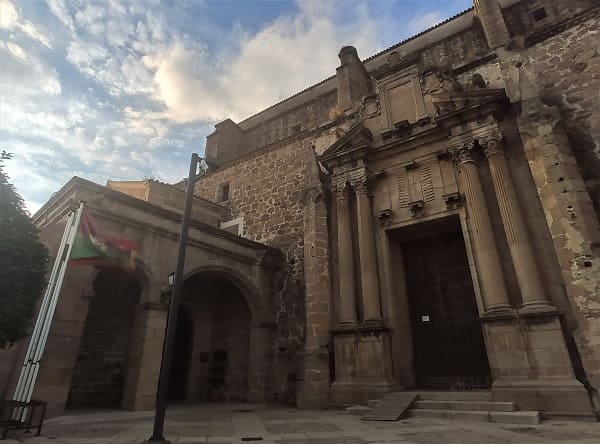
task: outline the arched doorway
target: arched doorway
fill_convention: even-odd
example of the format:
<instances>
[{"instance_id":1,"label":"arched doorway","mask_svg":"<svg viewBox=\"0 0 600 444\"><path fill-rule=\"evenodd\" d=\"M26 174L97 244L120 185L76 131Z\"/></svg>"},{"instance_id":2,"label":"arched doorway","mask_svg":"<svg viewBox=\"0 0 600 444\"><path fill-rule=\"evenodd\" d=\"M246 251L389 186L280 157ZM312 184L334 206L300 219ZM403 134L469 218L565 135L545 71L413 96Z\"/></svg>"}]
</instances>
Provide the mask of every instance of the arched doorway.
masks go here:
<instances>
[{"instance_id":1,"label":"arched doorway","mask_svg":"<svg viewBox=\"0 0 600 444\"><path fill-rule=\"evenodd\" d=\"M181 368L189 359L189 375L185 399L189 400L242 402L248 399L249 352L251 313L243 295L232 282L222 276L206 273L199 273L185 280L183 290L183 303L191 318L192 330L192 344L187 355L174 353L172 368ZM170 397L175 395L170 391L178 389L176 385L169 389Z\"/></svg>"},{"instance_id":2,"label":"arched doorway","mask_svg":"<svg viewBox=\"0 0 600 444\"><path fill-rule=\"evenodd\" d=\"M130 331L141 290L140 282L135 272L115 267L99 270L93 284L94 296L90 303L75 367L73 371L66 407L74 409L91 408L120 408L122 399Z\"/></svg>"}]
</instances>

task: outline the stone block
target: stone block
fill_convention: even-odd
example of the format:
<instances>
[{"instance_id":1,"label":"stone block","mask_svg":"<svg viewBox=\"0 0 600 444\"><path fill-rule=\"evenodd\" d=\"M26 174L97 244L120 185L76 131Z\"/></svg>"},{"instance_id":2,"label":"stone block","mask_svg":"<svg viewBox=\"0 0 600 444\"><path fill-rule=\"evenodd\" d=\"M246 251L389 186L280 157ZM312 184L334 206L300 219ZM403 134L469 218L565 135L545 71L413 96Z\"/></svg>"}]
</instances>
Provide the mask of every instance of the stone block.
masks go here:
<instances>
[{"instance_id":1,"label":"stone block","mask_svg":"<svg viewBox=\"0 0 600 444\"><path fill-rule=\"evenodd\" d=\"M503 412L493 411L489 413L490 421L496 423L521 424L535 425L539 424L541 419L539 411L529 411L507 412Z\"/></svg>"}]
</instances>

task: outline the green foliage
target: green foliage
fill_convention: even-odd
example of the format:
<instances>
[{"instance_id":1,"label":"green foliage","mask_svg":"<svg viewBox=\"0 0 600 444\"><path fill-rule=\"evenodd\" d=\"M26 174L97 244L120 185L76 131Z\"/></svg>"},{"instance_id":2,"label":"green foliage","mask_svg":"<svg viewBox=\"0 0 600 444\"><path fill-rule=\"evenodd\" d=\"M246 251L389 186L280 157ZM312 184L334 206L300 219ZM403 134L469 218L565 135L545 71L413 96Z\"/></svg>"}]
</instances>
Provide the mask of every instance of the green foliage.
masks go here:
<instances>
[{"instance_id":1,"label":"green foliage","mask_svg":"<svg viewBox=\"0 0 600 444\"><path fill-rule=\"evenodd\" d=\"M45 271L48 258L48 252L37 236L38 231L25 208L23 199L9 182L9 178L4 172L0 162L0 350L21 339L27 334L29 325L36 310L36 302L44 290L45 282Z\"/></svg>"}]
</instances>

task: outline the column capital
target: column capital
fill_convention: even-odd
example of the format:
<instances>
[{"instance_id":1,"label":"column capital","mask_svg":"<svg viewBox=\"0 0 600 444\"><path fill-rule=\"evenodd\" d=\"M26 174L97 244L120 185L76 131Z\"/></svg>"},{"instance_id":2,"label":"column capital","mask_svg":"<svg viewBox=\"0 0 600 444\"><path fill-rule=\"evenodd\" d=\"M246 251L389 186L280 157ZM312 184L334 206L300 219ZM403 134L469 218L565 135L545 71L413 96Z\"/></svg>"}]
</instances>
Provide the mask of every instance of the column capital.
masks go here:
<instances>
[{"instance_id":1,"label":"column capital","mask_svg":"<svg viewBox=\"0 0 600 444\"><path fill-rule=\"evenodd\" d=\"M352 185L356 193L365 194L369 193L369 182L367 178L360 178L353 181Z\"/></svg>"},{"instance_id":2,"label":"column capital","mask_svg":"<svg viewBox=\"0 0 600 444\"><path fill-rule=\"evenodd\" d=\"M478 143L481 147L486 157L489 158L492 156L497 154L504 155L504 140L501 134L492 134L479 139L478 138Z\"/></svg>"},{"instance_id":3,"label":"column capital","mask_svg":"<svg viewBox=\"0 0 600 444\"><path fill-rule=\"evenodd\" d=\"M351 189L349 184L345 178L338 178L338 181L335 177L332 184L332 190L335 195L337 200L350 199L350 193Z\"/></svg>"},{"instance_id":4,"label":"column capital","mask_svg":"<svg viewBox=\"0 0 600 444\"><path fill-rule=\"evenodd\" d=\"M477 145L474 140L468 140L470 141L453 146L450 150L453 160L459 165L470 163L474 163L474 156L477 150Z\"/></svg>"}]
</instances>

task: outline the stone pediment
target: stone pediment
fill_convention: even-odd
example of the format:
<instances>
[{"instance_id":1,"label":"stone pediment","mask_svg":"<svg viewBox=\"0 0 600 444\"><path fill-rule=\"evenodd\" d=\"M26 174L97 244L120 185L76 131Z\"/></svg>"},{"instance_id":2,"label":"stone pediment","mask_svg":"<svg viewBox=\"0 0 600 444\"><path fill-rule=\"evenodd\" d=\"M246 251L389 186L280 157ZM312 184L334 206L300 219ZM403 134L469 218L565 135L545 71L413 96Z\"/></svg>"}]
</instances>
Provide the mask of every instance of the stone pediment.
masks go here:
<instances>
[{"instance_id":1,"label":"stone pediment","mask_svg":"<svg viewBox=\"0 0 600 444\"><path fill-rule=\"evenodd\" d=\"M432 101L437 113L435 117L436 122L444 124L448 121L455 121L491 113L502 114L508 106L509 101L505 93L504 89L479 89L481 90L459 91L453 91L445 90L431 95Z\"/></svg>"},{"instance_id":2,"label":"stone pediment","mask_svg":"<svg viewBox=\"0 0 600 444\"><path fill-rule=\"evenodd\" d=\"M366 152L372 147L373 135L370 130L360 123L352 128L345 134L322 153L319 159L327 168L330 164L342 162L350 157L363 157Z\"/></svg>"}]
</instances>

